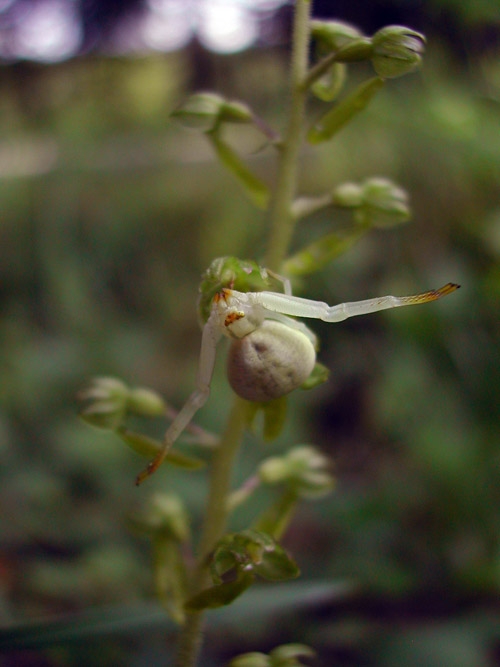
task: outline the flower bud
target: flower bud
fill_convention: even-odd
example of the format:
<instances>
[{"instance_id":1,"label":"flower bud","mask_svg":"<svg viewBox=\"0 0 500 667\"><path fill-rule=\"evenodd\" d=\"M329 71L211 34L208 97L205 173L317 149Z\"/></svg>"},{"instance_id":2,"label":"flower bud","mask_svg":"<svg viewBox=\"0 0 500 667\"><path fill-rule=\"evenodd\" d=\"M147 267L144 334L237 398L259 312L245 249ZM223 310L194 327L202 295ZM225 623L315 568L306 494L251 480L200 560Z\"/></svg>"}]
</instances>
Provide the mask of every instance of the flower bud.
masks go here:
<instances>
[{"instance_id":1,"label":"flower bud","mask_svg":"<svg viewBox=\"0 0 500 667\"><path fill-rule=\"evenodd\" d=\"M313 20L311 23L311 36L318 44L323 53L330 51L336 51L345 46L363 37L362 33L355 27L347 23L339 21Z\"/></svg>"},{"instance_id":2,"label":"flower bud","mask_svg":"<svg viewBox=\"0 0 500 667\"><path fill-rule=\"evenodd\" d=\"M334 480L329 470L330 462L324 455L312 446L305 445L293 448L284 457L271 457L263 461L260 466L258 472L259 477L263 483L271 485L278 484L286 484L298 497L316 498L325 495L333 489Z\"/></svg>"},{"instance_id":3,"label":"flower bud","mask_svg":"<svg viewBox=\"0 0 500 667\"><path fill-rule=\"evenodd\" d=\"M355 183L347 182L339 186L334 190L332 199L334 205L345 208L359 207L363 200L363 194L362 187Z\"/></svg>"},{"instance_id":4,"label":"flower bud","mask_svg":"<svg viewBox=\"0 0 500 667\"><path fill-rule=\"evenodd\" d=\"M282 457L269 457L260 464L258 472L259 477L262 483L272 485L282 482L288 478L289 474L289 467L287 461Z\"/></svg>"},{"instance_id":5,"label":"flower bud","mask_svg":"<svg viewBox=\"0 0 500 667\"><path fill-rule=\"evenodd\" d=\"M176 118L186 127L199 130L203 132L210 132L216 129L221 122L245 123L249 123L253 121L253 115L248 106L241 102L225 100L222 96L214 93L198 93L189 97L180 108L173 112L172 116Z\"/></svg>"},{"instance_id":6,"label":"flower bud","mask_svg":"<svg viewBox=\"0 0 500 667\"><path fill-rule=\"evenodd\" d=\"M150 417L159 417L165 415L166 407L165 403L161 396L156 392L147 388L142 387L132 388L129 392L127 407L129 411L139 416Z\"/></svg>"},{"instance_id":7,"label":"flower bud","mask_svg":"<svg viewBox=\"0 0 500 667\"><path fill-rule=\"evenodd\" d=\"M168 534L170 538L178 542L185 542L189 537L190 532L189 527L189 516L181 500L177 495L162 493L159 492L152 495L141 510L133 514L130 518L133 527L141 532L147 533L151 535Z\"/></svg>"},{"instance_id":8,"label":"flower bud","mask_svg":"<svg viewBox=\"0 0 500 667\"><path fill-rule=\"evenodd\" d=\"M356 219L358 223L375 227L388 227L403 223L408 221L410 217L410 209L408 203L408 198L406 192L387 178L376 177L366 180L362 187L363 203L356 212Z\"/></svg>"},{"instance_id":9,"label":"flower bud","mask_svg":"<svg viewBox=\"0 0 500 667\"><path fill-rule=\"evenodd\" d=\"M116 378L108 377L94 378L89 387L78 394L78 400L88 403L80 412L80 417L89 424L97 428L113 430L118 429L126 414L129 391L125 383Z\"/></svg>"},{"instance_id":10,"label":"flower bud","mask_svg":"<svg viewBox=\"0 0 500 667\"><path fill-rule=\"evenodd\" d=\"M180 108L173 112L171 115L181 122L182 125L188 128L200 130L203 132L208 132L214 129L218 123L221 110L224 104L224 99L219 95L212 93L198 93L189 97Z\"/></svg>"},{"instance_id":11,"label":"flower bud","mask_svg":"<svg viewBox=\"0 0 500 667\"><path fill-rule=\"evenodd\" d=\"M400 76L412 71L420 64L424 50L425 38L423 34L402 26L388 26L376 32L372 39L373 50L372 61L375 70L381 78L392 78Z\"/></svg>"}]
</instances>

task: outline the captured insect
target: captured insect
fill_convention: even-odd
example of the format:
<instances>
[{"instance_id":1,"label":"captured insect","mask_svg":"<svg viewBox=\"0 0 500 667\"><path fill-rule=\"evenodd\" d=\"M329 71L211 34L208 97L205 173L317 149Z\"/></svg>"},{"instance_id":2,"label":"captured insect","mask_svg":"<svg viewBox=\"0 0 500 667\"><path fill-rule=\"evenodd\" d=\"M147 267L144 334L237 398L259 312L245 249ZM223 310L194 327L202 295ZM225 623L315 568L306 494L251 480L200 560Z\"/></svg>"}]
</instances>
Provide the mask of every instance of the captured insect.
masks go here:
<instances>
[{"instance_id":1,"label":"captured insect","mask_svg":"<svg viewBox=\"0 0 500 667\"><path fill-rule=\"evenodd\" d=\"M199 313L203 324L202 341L196 387L166 432L162 450L137 477L136 483L140 484L160 466L174 443L208 399L215 362L217 344L223 335L231 339L227 365L228 381L237 395L249 401L264 402L279 398L300 387L310 377L316 362L317 337L309 328L294 317L318 319L327 322L339 322L351 317L397 307L421 304L436 300L455 291L460 286L450 282L439 289L405 297L385 296L331 306L326 303L292 295L289 281L251 262L231 257L215 259L204 274L200 288ZM281 282L283 292L266 291L273 281Z\"/></svg>"}]
</instances>

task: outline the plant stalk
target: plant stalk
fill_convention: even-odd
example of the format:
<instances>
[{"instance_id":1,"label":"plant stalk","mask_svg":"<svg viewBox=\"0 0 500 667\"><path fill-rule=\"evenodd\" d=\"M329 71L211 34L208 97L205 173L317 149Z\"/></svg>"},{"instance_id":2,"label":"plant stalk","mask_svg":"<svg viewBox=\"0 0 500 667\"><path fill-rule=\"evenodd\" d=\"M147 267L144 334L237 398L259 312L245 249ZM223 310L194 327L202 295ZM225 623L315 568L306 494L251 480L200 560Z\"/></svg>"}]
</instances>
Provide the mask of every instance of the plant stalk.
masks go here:
<instances>
[{"instance_id":1,"label":"plant stalk","mask_svg":"<svg viewBox=\"0 0 500 667\"><path fill-rule=\"evenodd\" d=\"M225 533L228 514L227 500L230 490L231 475L235 458L241 444L246 424L246 405L242 399L236 398L234 402L223 434L218 447L215 449L210 469L210 481L206 514L199 546L198 564L194 576L193 586L191 591L193 595L208 587L211 583L207 566L208 557L217 542ZM180 636L176 663L177 667L192 667L196 665L201 646L203 627L204 613L196 611L187 613L186 621Z\"/></svg>"},{"instance_id":2,"label":"plant stalk","mask_svg":"<svg viewBox=\"0 0 500 667\"><path fill-rule=\"evenodd\" d=\"M296 189L299 152L303 134L303 125L307 92L302 86L307 73L309 37L310 32L309 23L311 8L311 0L296 0L292 45L291 96L288 122L279 162L277 182L270 204L270 233L265 265L278 271L287 254L295 222L292 212L292 204ZM234 459L239 449L244 433L246 421L245 417L246 407L242 399L235 399L224 433L211 464L210 484L206 515L199 547L198 564L191 593L196 594L211 584L207 564L208 556L225 531L228 513L228 499ZM189 612L180 637L176 663L177 667L195 667L200 652L203 630L204 612Z\"/></svg>"},{"instance_id":3,"label":"plant stalk","mask_svg":"<svg viewBox=\"0 0 500 667\"><path fill-rule=\"evenodd\" d=\"M310 26L311 0L296 0L292 45L291 88L291 95L288 122L279 161L277 181L270 205L270 233L265 261L265 266L276 271L279 271L288 251L296 220L292 213L292 204L295 197L300 147L302 142L307 91L303 85L307 75Z\"/></svg>"}]
</instances>

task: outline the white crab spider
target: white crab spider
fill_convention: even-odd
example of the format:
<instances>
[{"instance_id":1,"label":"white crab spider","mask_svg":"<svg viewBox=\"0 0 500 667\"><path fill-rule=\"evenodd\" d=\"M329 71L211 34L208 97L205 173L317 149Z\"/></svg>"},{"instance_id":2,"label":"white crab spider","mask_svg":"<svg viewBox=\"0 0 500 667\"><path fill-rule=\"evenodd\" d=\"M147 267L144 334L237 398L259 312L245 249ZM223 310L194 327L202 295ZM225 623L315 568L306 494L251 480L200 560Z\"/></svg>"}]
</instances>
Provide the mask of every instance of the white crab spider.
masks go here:
<instances>
[{"instance_id":1,"label":"white crab spider","mask_svg":"<svg viewBox=\"0 0 500 667\"><path fill-rule=\"evenodd\" d=\"M291 295L285 280L285 293L267 291L241 292L223 286L212 298L209 316L203 328L200 358L195 391L191 395L166 432L163 449L137 477L136 483L140 484L160 466L171 447L198 411L208 399L215 362L217 344L223 335L232 339L228 360L228 379L234 391L245 400L260 402L278 398L301 386L311 373L316 362L316 336L307 326L291 317L313 318L329 322L339 322L348 318L392 308L420 304L435 300L456 290L458 285L449 283L438 289L411 296L400 297L386 296L331 306L325 303Z\"/></svg>"}]
</instances>

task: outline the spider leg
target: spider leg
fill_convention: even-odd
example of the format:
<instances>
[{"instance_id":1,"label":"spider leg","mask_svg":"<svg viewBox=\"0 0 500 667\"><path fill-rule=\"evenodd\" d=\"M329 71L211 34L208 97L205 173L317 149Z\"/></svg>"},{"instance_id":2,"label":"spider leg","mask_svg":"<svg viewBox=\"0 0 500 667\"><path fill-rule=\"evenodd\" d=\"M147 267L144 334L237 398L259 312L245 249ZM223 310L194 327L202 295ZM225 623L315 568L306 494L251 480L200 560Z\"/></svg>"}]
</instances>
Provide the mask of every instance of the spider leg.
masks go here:
<instances>
[{"instance_id":1,"label":"spider leg","mask_svg":"<svg viewBox=\"0 0 500 667\"><path fill-rule=\"evenodd\" d=\"M199 366L198 369L196 389L190 396L167 430L164 438L162 450L149 463L143 471L136 477L136 485L140 485L143 481L156 471L165 459L174 443L191 421L195 414L205 403L208 399L215 361L217 344L221 336L215 313L212 313L203 329Z\"/></svg>"},{"instance_id":2,"label":"spider leg","mask_svg":"<svg viewBox=\"0 0 500 667\"><path fill-rule=\"evenodd\" d=\"M402 297L386 296L331 306L323 302L310 300L304 298L271 292L265 292L247 293L253 304L261 306L267 310L297 317L315 318L328 322L338 322L351 317L375 312L386 309L424 303L438 299L456 290L459 286L453 283L449 283L440 288L415 295Z\"/></svg>"}]
</instances>

